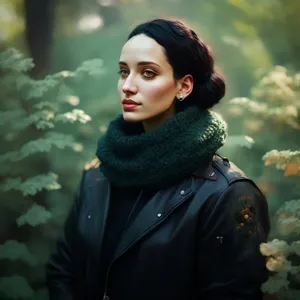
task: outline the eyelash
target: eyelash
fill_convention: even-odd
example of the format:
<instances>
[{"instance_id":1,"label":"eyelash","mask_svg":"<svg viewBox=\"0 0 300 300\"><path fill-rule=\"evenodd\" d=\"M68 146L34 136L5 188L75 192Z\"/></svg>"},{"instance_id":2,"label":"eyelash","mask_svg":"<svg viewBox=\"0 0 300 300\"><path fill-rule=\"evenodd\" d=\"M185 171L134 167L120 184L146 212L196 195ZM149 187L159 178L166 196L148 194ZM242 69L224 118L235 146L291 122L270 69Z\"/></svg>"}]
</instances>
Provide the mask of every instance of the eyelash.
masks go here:
<instances>
[{"instance_id":1,"label":"eyelash","mask_svg":"<svg viewBox=\"0 0 300 300\"><path fill-rule=\"evenodd\" d=\"M147 72L153 74L150 76L145 76L145 78L150 79L154 77L155 77L156 74L152 71L148 70L144 70L146 71L143 71L143 73ZM120 70L119 69L118 74L122 76L123 75L122 72L127 70Z\"/></svg>"}]
</instances>

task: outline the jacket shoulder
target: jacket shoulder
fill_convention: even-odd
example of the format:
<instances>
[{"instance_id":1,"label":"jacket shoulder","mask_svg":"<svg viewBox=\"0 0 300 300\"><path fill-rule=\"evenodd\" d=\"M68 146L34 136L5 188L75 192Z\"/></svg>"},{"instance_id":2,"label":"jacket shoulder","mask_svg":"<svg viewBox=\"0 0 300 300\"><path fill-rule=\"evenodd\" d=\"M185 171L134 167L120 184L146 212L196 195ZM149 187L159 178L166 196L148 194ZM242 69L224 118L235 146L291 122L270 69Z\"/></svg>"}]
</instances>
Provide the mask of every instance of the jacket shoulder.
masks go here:
<instances>
[{"instance_id":1,"label":"jacket shoulder","mask_svg":"<svg viewBox=\"0 0 300 300\"><path fill-rule=\"evenodd\" d=\"M221 155L216 154L213 159L212 162L212 166L214 170L215 170L217 174L216 174L218 186L222 187L223 189L225 188L229 188L233 183L240 182L247 182L251 184L254 189L259 191L259 193L263 195L263 194L260 189L253 180L247 177L244 171L243 171L232 162L225 157L219 156Z\"/></svg>"},{"instance_id":2,"label":"jacket shoulder","mask_svg":"<svg viewBox=\"0 0 300 300\"><path fill-rule=\"evenodd\" d=\"M104 176L100 170L101 162L98 158L95 158L89 162L85 164L84 168L85 176L85 184L89 186L93 185L100 181L100 180L104 179Z\"/></svg>"},{"instance_id":3,"label":"jacket shoulder","mask_svg":"<svg viewBox=\"0 0 300 300\"><path fill-rule=\"evenodd\" d=\"M221 156L217 154L213 156L212 165L213 169L217 172L217 177L221 177L229 184L235 181L242 180L247 180L252 181L246 175L244 171L243 171L238 167L231 161L227 158Z\"/></svg>"}]
</instances>

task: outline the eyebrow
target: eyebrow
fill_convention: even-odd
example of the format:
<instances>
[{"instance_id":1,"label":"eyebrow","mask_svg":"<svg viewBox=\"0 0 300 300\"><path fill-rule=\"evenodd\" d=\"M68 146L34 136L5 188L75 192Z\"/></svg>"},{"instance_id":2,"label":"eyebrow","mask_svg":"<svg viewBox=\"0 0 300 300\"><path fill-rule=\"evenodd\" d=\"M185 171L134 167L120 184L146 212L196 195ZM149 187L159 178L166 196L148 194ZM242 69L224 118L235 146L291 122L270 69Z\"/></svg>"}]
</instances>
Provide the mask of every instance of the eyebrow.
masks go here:
<instances>
[{"instance_id":1,"label":"eyebrow","mask_svg":"<svg viewBox=\"0 0 300 300\"><path fill-rule=\"evenodd\" d=\"M142 66L146 65L153 64L159 67L160 69L161 67L159 65L153 62L149 61L142 61L138 63L138 66ZM128 66L126 62L120 61L119 60L119 65L123 65Z\"/></svg>"}]
</instances>

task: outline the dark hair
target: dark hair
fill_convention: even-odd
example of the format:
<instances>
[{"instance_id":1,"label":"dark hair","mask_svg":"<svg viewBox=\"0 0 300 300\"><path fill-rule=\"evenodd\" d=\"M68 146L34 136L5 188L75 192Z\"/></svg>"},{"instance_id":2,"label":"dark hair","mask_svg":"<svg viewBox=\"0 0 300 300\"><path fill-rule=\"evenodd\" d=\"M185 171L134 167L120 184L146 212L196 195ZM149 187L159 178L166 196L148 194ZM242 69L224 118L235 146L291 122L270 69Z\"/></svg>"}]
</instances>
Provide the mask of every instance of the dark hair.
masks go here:
<instances>
[{"instance_id":1,"label":"dark hair","mask_svg":"<svg viewBox=\"0 0 300 300\"><path fill-rule=\"evenodd\" d=\"M222 75L214 70L214 58L209 48L194 31L183 22L179 20L155 19L139 25L129 35L128 40L136 35L143 34L153 39L163 47L167 59L173 69L174 75L174 80L177 80L188 74L192 75L194 80L194 85L192 93L183 102L178 104L186 106L196 105L204 109L210 108L219 102L225 94L225 83Z\"/></svg>"}]
</instances>

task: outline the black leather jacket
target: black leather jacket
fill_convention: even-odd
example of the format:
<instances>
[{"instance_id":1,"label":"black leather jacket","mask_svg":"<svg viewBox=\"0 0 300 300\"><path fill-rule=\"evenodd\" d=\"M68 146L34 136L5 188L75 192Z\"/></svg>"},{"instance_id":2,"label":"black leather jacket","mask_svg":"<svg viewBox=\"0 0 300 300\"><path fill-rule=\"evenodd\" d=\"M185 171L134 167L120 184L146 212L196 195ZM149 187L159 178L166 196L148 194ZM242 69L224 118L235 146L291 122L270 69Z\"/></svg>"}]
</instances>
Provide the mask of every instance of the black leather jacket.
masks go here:
<instances>
[{"instance_id":1,"label":"black leather jacket","mask_svg":"<svg viewBox=\"0 0 300 300\"><path fill-rule=\"evenodd\" d=\"M96 299L125 300L129 299L150 300L183 300L195 299L202 300L258 300L263 298L259 287L267 279L268 273L265 267L265 258L260 254L259 244L266 241L269 231L268 205L265 198L256 185L249 179L234 164L216 154L208 167L199 169L179 184L160 191L143 207L119 241L113 260L106 277L106 284L102 287L97 276L101 267L100 254L110 199L110 184L97 167L84 172L78 196L66 221L63 233L58 242L57 251L51 256L47 265L47 283L51 300Z\"/></svg>"}]
</instances>

